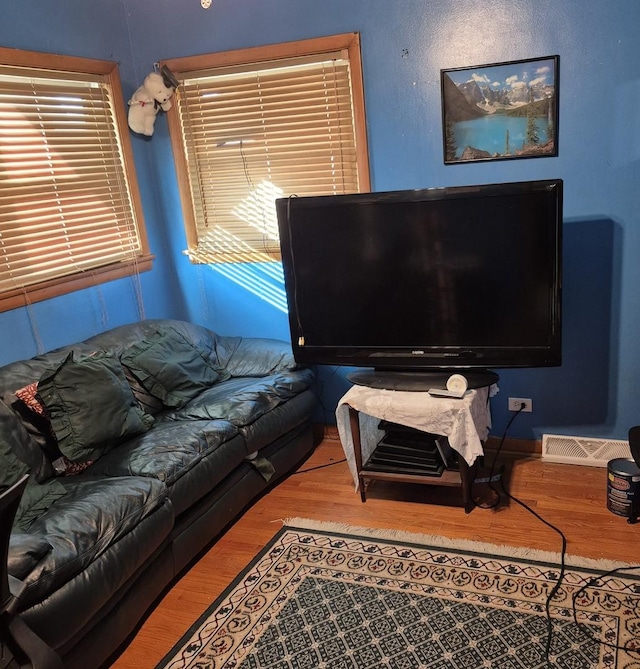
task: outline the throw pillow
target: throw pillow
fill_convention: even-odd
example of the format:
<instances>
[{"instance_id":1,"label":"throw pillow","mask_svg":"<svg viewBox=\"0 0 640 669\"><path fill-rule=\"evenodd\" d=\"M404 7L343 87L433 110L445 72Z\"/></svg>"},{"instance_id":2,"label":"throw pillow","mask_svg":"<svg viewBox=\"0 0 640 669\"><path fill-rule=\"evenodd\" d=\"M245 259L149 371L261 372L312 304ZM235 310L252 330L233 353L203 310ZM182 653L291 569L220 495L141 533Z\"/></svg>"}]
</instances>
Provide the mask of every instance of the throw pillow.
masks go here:
<instances>
[{"instance_id":1,"label":"throw pillow","mask_svg":"<svg viewBox=\"0 0 640 669\"><path fill-rule=\"evenodd\" d=\"M133 394L141 409L146 413L154 416L162 412L164 408L162 401L150 393L140 382L129 368L125 365L123 365L125 376L131 388Z\"/></svg>"},{"instance_id":2,"label":"throw pillow","mask_svg":"<svg viewBox=\"0 0 640 669\"><path fill-rule=\"evenodd\" d=\"M121 363L129 369L149 393L160 399L165 406L173 408L181 408L206 388L212 387L219 378L219 372L207 357L206 352L195 346L176 330L170 329L158 332L128 349L121 357Z\"/></svg>"},{"instance_id":3,"label":"throw pillow","mask_svg":"<svg viewBox=\"0 0 640 669\"><path fill-rule=\"evenodd\" d=\"M16 401L11 404L12 408L20 418L29 433L41 449L49 466L49 477L59 473L56 463L62 456L59 449L47 410L37 392L37 380L15 391Z\"/></svg>"},{"instance_id":4,"label":"throw pillow","mask_svg":"<svg viewBox=\"0 0 640 669\"><path fill-rule=\"evenodd\" d=\"M37 414L46 418L49 418L45 408L37 392L38 382L33 382L16 391L15 390L15 395L32 411Z\"/></svg>"},{"instance_id":5,"label":"throw pillow","mask_svg":"<svg viewBox=\"0 0 640 669\"><path fill-rule=\"evenodd\" d=\"M20 404L13 405L26 424L35 430L32 434L43 450L49 461L55 474L61 476L71 476L79 474L92 464L92 460L84 462L74 462L61 453L54 433L49 414L37 391L38 382L33 382L16 391L15 394Z\"/></svg>"},{"instance_id":6,"label":"throw pillow","mask_svg":"<svg viewBox=\"0 0 640 669\"><path fill-rule=\"evenodd\" d=\"M153 417L144 413L137 404L127 381L121 364L114 356L102 352L75 360L73 351L59 366L44 373L38 384L38 392L48 412L61 452L72 461L85 462L96 459L128 438L144 432L150 428L154 421Z\"/></svg>"}]
</instances>

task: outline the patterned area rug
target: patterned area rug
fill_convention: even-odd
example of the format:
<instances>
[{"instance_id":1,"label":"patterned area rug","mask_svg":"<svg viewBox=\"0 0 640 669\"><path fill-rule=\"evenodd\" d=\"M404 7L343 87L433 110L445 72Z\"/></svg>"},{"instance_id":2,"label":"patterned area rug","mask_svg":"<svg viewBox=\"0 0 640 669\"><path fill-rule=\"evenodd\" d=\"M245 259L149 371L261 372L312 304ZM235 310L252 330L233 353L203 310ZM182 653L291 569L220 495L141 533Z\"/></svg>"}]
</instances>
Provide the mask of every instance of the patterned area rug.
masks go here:
<instances>
[{"instance_id":1,"label":"patterned area rug","mask_svg":"<svg viewBox=\"0 0 640 669\"><path fill-rule=\"evenodd\" d=\"M619 571L611 576L604 573L616 565L567 558L567 567L559 589L559 555L534 551L518 551L493 545L449 540L437 537L377 532L292 519L192 628L156 669L179 669L415 669L421 667L433 669L528 669L554 667L570 669L640 669L640 605L640 570ZM552 602L546 602L555 588Z\"/></svg>"}]
</instances>

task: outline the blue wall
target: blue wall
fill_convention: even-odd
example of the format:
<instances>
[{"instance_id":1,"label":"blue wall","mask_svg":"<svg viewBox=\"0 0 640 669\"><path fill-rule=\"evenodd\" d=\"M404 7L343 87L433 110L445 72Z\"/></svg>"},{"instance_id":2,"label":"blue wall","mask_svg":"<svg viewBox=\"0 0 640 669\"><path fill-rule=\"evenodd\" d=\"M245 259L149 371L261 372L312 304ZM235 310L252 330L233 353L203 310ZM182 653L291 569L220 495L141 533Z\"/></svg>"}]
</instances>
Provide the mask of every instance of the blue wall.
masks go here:
<instances>
[{"instance_id":1,"label":"blue wall","mask_svg":"<svg viewBox=\"0 0 640 669\"><path fill-rule=\"evenodd\" d=\"M565 185L564 359L562 368L501 371L500 394L492 401L493 435L501 432L510 416L506 410L507 396L532 397L534 412L521 415L510 430L513 437L538 438L544 433L626 438L629 427L640 422L640 261L639 217L640 205L640 51L637 47L640 3L635 0L324 0L215 0L209 10L202 9L198 0L57 0L54 9L33 0L4 0L0 39L2 45L119 60L127 98L159 59L356 31L361 35L373 190L387 190L562 177ZM193 267L182 253L186 245L166 120L159 116L153 140L133 139L152 247L159 259L153 271L142 276L146 314L186 317L224 333L288 338L287 317L283 308L281 278L262 267L244 267L232 278L207 267ZM444 166L442 155L440 92L440 69L554 55L560 55L559 157ZM130 282L124 281L32 307L32 314L46 349L103 328L105 303L109 326L138 318ZM0 315L1 355L5 361L30 354L34 346L28 312L20 310ZM346 389L345 369L321 368L322 418L330 422L337 399Z\"/></svg>"}]
</instances>

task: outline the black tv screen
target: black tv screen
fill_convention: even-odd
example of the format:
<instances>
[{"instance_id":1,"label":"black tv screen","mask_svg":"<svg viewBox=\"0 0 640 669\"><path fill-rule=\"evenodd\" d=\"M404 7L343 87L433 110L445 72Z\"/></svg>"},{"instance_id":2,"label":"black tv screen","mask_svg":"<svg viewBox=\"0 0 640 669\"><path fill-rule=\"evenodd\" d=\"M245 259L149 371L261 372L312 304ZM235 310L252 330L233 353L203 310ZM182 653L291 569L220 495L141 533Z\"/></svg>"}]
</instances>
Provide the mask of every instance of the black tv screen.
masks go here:
<instances>
[{"instance_id":1,"label":"black tv screen","mask_svg":"<svg viewBox=\"0 0 640 669\"><path fill-rule=\"evenodd\" d=\"M276 203L293 349L298 362L414 371L553 366L561 364L561 282L562 180L547 180L512 183L346 195L281 198Z\"/></svg>"}]
</instances>

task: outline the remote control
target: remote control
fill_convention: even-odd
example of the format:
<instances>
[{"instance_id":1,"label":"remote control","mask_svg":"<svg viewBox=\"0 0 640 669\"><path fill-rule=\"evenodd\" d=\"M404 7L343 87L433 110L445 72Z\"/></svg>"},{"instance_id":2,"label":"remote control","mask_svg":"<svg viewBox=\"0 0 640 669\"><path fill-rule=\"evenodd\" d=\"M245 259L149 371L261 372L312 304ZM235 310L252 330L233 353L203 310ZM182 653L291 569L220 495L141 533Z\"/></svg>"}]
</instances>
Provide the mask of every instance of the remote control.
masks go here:
<instances>
[{"instance_id":1,"label":"remote control","mask_svg":"<svg viewBox=\"0 0 640 669\"><path fill-rule=\"evenodd\" d=\"M450 390L438 388L432 388L427 391L431 396L440 397L456 398L457 399L463 398L467 390Z\"/></svg>"}]
</instances>

